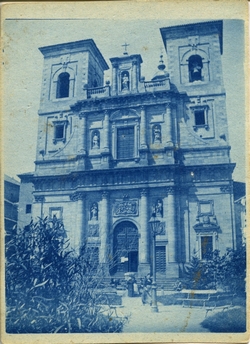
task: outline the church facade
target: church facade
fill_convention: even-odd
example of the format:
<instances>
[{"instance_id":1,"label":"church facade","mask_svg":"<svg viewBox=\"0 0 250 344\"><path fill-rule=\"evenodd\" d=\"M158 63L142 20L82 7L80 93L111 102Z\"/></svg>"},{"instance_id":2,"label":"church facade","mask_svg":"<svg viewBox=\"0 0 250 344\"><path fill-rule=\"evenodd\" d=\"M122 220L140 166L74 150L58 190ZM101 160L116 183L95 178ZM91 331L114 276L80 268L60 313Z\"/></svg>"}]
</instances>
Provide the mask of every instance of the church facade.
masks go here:
<instances>
[{"instance_id":1,"label":"church facade","mask_svg":"<svg viewBox=\"0 0 250 344\"><path fill-rule=\"evenodd\" d=\"M194 254L203 259L216 248L224 253L227 247L236 248L236 235L233 204L232 173L235 166L230 160L230 149L228 138L225 92L224 88L221 57L223 50L222 20L162 28L160 32L168 57L168 72L161 58L156 75L149 82L141 77L142 56L138 54L130 56L126 51L122 56L109 58L112 68L112 79L104 84L104 72L109 68L101 53L92 39L39 48L44 57L44 65L39 118L35 172L20 176L23 184L30 181L34 185L33 194L32 217L56 217L63 220L72 247L77 251L85 244L96 256L97 260L112 276L134 271L139 276L144 276L150 271L152 263L152 237L149 223L152 213L161 223L161 234L156 236L156 268L158 276L169 278L178 278L182 276L183 267Z\"/></svg>"}]
</instances>

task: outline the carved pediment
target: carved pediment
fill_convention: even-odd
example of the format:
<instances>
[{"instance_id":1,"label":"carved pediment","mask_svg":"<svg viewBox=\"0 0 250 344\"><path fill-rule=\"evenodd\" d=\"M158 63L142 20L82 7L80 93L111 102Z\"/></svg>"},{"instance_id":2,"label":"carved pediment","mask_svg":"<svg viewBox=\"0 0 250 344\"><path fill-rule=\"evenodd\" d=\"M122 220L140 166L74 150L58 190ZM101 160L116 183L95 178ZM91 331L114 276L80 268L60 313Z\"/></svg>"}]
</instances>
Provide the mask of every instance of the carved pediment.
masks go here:
<instances>
[{"instance_id":1,"label":"carved pediment","mask_svg":"<svg viewBox=\"0 0 250 344\"><path fill-rule=\"evenodd\" d=\"M113 121L122 120L131 119L135 119L140 118L140 117L136 111L131 109L123 109L116 111L111 115L110 120Z\"/></svg>"}]
</instances>

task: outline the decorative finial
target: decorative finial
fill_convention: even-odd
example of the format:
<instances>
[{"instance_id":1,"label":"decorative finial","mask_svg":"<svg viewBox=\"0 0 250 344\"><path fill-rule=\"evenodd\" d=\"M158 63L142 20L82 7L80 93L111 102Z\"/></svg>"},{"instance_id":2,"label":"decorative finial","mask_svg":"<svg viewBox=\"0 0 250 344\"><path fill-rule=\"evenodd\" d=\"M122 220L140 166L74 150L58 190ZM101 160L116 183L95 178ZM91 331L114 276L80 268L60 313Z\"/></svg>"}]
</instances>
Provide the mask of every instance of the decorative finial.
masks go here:
<instances>
[{"instance_id":1,"label":"decorative finial","mask_svg":"<svg viewBox=\"0 0 250 344\"><path fill-rule=\"evenodd\" d=\"M128 55L127 48L127 47L130 45L125 42L126 43L121 46L125 48L124 49L123 55Z\"/></svg>"},{"instance_id":2,"label":"decorative finial","mask_svg":"<svg viewBox=\"0 0 250 344\"><path fill-rule=\"evenodd\" d=\"M159 70L164 70L166 67L163 60L163 55L161 51L160 59L158 67Z\"/></svg>"}]
</instances>

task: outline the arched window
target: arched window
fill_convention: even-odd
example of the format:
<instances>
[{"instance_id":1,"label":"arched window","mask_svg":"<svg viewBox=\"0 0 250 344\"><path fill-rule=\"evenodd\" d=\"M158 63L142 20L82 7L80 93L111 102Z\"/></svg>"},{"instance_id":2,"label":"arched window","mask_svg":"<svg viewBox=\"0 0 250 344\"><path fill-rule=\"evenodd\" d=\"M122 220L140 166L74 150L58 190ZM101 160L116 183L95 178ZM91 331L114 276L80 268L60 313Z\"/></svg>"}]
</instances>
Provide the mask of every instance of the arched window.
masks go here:
<instances>
[{"instance_id":1,"label":"arched window","mask_svg":"<svg viewBox=\"0 0 250 344\"><path fill-rule=\"evenodd\" d=\"M188 61L189 73L189 81L192 82L200 80L202 80L202 71L203 65L201 56L197 55L191 55Z\"/></svg>"},{"instance_id":2,"label":"arched window","mask_svg":"<svg viewBox=\"0 0 250 344\"><path fill-rule=\"evenodd\" d=\"M65 72L63 72L58 76L57 85L57 89L56 98L64 98L69 97L69 80L70 76L69 73Z\"/></svg>"}]
</instances>

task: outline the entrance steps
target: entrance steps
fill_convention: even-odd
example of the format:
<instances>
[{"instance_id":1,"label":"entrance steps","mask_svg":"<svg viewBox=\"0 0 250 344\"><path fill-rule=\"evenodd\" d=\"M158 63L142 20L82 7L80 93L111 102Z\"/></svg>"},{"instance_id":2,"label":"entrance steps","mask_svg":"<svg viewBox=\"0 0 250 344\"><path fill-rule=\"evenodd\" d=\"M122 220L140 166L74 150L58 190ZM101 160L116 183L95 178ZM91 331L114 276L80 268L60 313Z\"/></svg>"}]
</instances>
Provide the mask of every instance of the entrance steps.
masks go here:
<instances>
[{"instance_id":1,"label":"entrance steps","mask_svg":"<svg viewBox=\"0 0 250 344\"><path fill-rule=\"evenodd\" d=\"M158 279L156 276L157 289L160 290L172 291L176 290L175 288L177 279L175 278L158 277Z\"/></svg>"},{"instance_id":2,"label":"entrance steps","mask_svg":"<svg viewBox=\"0 0 250 344\"><path fill-rule=\"evenodd\" d=\"M177 279L175 278L167 278L163 276L156 276L156 282L158 291L159 290L171 291L175 291L176 283ZM122 285L126 285L125 279L124 277L124 273L119 273L109 277L105 278L105 284L110 284L112 278L113 279L119 280L119 283ZM138 283L140 279L135 272L135 277Z\"/></svg>"}]
</instances>

